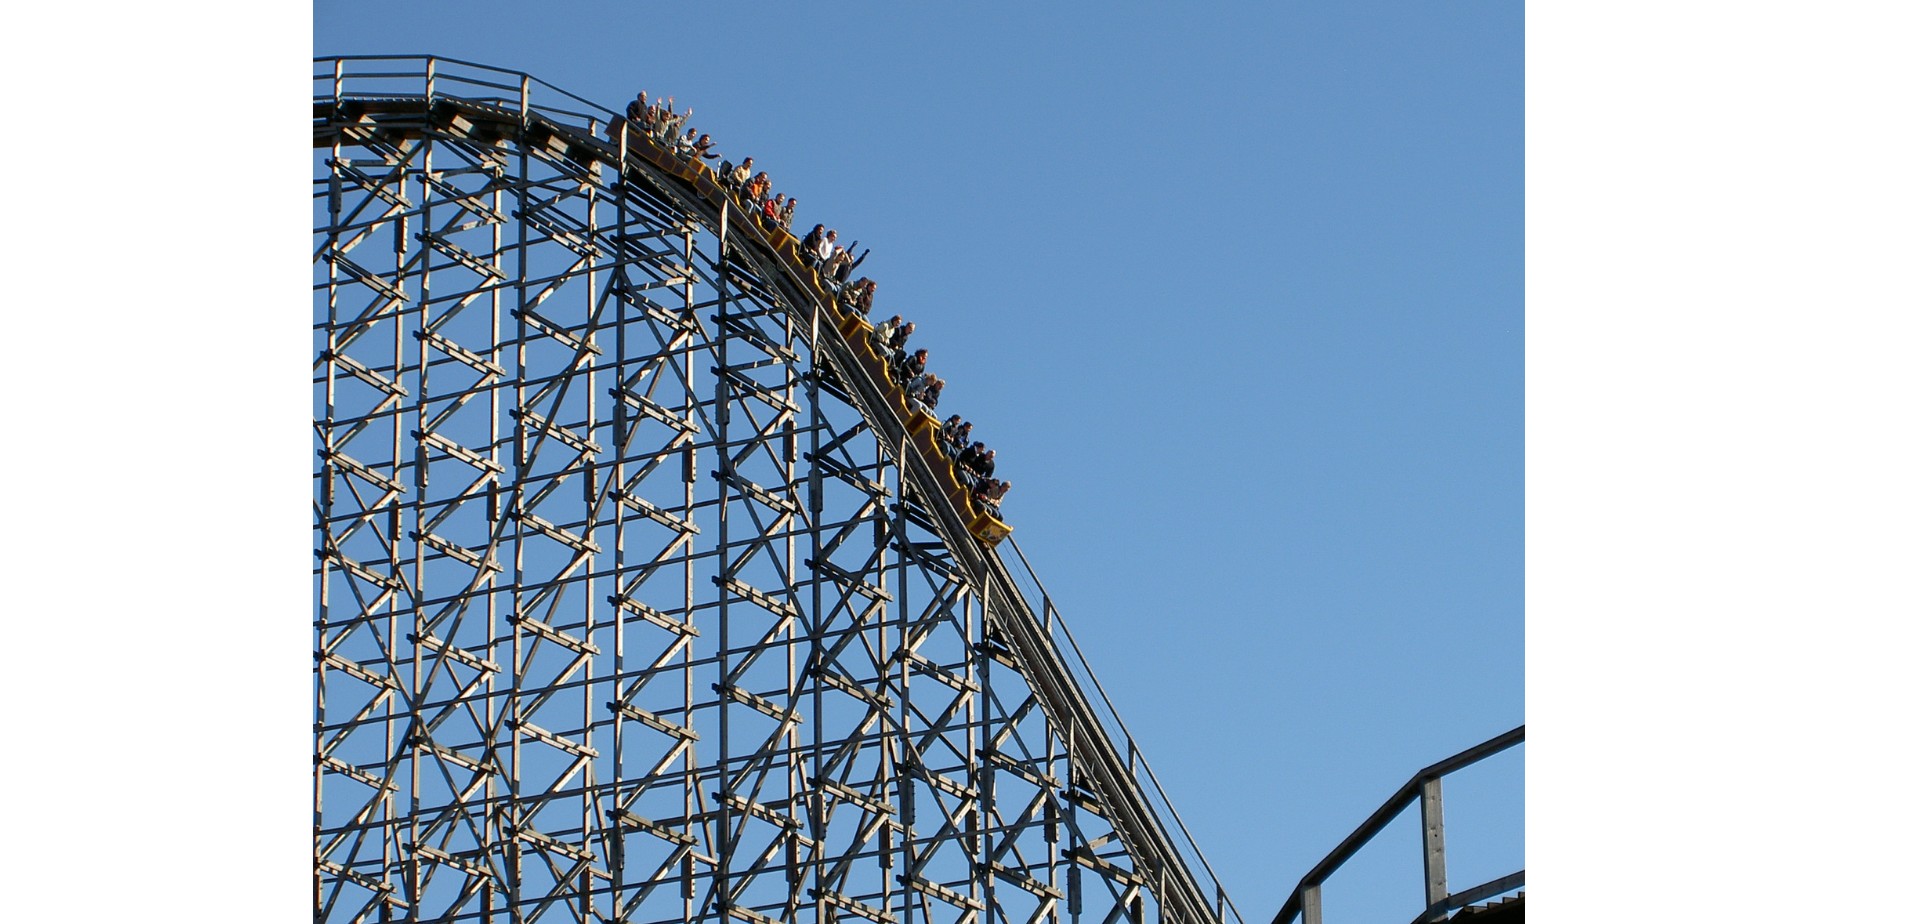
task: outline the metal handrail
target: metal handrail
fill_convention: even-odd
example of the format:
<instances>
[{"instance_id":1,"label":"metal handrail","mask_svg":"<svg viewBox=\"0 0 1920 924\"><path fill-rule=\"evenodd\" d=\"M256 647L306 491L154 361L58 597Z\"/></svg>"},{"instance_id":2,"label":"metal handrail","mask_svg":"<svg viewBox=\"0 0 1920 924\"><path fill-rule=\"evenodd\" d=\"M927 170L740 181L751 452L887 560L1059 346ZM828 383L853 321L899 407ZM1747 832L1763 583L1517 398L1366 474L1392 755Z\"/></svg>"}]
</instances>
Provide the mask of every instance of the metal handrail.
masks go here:
<instances>
[{"instance_id":1,"label":"metal handrail","mask_svg":"<svg viewBox=\"0 0 1920 924\"><path fill-rule=\"evenodd\" d=\"M438 55L334 55L314 58L315 64L343 61L422 61L422 70L409 72L356 72L347 76L364 79L425 78L429 76L498 89L524 91L535 85L581 104L607 118L617 117L616 112L526 73ZM437 70L440 63L519 78L520 83L503 85L463 77L457 73L442 73ZM543 111L569 115L593 117L593 112L579 113L542 106ZM333 79L335 75L315 73L313 80Z\"/></svg>"},{"instance_id":2,"label":"metal handrail","mask_svg":"<svg viewBox=\"0 0 1920 924\"><path fill-rule=\"evenodd\" d=\"M1447 911L1524 886L1524 870L1453 894L1445 887L1443 829L1441 823L1440 778L1524 742L1525 724L1474 746L1420 770L1301 879L1271 924L1290 924L1297 917L1304 917L1303 924L1320 924L1320 885L1417 799L1422 803L1423 857L1427 882L1427 907L1414 922L1435 921Z\"/></svg>"},{"instance_id":3,"label":"metal handrail","mask_svg":"<svg viewBox=\"0 0 1920 924\"><path fill-rule=\"evenodd\" d=\"M1129 758L1137 762L1146 775L1147 781L1180 830L1189 849L1213 882L1216 892L1225 908L1232 911L1235 919L1244 923L1245 919L1227 894L1216 873L1161 784L1148 761L1073 636L1064 618L1053 605L1050 595L1016 541L1009 537L1005 543L1012 548L1039 594L1046 627L1050 631L1057 625L1074 655L1080 669L1089 679L1107 710L1107 717L1116 726L1127 746Z\"/></svg>"}]
</instances>

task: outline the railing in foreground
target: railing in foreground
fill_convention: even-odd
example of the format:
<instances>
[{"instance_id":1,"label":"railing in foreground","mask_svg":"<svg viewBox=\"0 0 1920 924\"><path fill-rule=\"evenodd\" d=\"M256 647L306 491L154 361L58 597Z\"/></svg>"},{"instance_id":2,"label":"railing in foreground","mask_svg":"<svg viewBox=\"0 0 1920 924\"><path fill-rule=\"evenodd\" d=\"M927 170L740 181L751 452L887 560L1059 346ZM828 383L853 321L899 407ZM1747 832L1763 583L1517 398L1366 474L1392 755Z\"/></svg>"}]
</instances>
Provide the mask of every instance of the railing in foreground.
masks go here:
<instances>
[{"instance_id":1,"label":"railing in foreground","mask_svg":"<svg viewBox=\"0 0 1920 924\"><path fill-rule=\"evenodd\" d=\"M1421 803L1423 854L1427 908L1414 920L1414 924L1443 920L1449 912L1524 886L1524 870L1457 892L1449 893L1446 879L1440 778L1525 741L1525 725L1521 726L1421 770L1304 877L1271 924L1290 924L1297 916L1306 924L1321 924L1321 885L1343 864L1417 799Z\"/></svg>"}]
</instances>

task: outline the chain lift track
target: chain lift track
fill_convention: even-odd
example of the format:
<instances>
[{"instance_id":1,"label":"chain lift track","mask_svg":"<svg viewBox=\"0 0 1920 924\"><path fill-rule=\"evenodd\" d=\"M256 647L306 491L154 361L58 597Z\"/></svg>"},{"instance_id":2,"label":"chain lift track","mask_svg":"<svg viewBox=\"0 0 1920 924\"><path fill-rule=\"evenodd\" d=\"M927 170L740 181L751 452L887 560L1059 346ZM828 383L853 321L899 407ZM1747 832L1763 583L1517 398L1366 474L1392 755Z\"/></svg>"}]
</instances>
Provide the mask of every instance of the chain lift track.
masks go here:
<instances>
[{"instance_id":1,"label":"chain lift track","mask_svg":"<svg viewBox=\"0 0 1920 924\"><path fill-rule=\"evenodd\" d=\"M326 58L315 61L315 917L321 921L632 922L864 920L876 924L1223 924L1232 907L1189 836L1177 841L1160 819L1172 810L1104 696L1092 701L1059 640L1065 629L1037 581L1008 567L857 336L791 253L791 238L742 215L705 176L628 133L614 114L521 74L435 58Z\"/></svg>"}]
</instances>

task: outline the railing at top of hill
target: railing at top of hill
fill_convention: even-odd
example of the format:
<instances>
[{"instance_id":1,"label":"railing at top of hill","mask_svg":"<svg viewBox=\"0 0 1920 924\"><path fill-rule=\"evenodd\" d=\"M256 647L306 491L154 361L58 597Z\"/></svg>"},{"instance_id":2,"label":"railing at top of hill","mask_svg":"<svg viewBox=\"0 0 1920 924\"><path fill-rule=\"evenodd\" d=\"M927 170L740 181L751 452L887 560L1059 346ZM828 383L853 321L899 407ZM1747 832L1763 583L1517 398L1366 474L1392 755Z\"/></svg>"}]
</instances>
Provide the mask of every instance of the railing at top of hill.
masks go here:
<instances>
[{"instance_id":1,"label":"railing at top of hill","mask_svg":"<svg viewBox=\"0 0 1920 924\"><path fill-rule=\"evenodd\" d=\"M493 105L523 113L537 111L550 120L577 128L590 135L597 135L619 114L528 74L454 59L434 56L335 56L315 59L314 100L444 96ZM392 69L371 69L381 63L391 63ZM489 91L503 91L505 95L495 95Z\"/></svg>"}]
</instances>

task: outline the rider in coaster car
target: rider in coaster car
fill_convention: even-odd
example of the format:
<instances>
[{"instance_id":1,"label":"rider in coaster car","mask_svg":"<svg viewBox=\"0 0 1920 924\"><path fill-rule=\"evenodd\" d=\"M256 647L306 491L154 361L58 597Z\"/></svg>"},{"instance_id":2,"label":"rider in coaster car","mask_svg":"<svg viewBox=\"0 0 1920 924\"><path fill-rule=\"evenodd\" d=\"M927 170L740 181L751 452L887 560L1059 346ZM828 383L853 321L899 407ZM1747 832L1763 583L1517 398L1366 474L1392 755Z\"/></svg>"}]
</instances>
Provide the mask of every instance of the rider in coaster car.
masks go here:
<instances>
[{"instance_id":1,"label":"rider in coaster car","mask_svg":"<svg viewBox=\"0 0 1920 924\"><path fill-rule=\"evenodd\" d=\"M725 172L725 182L731 187L737 188L743 186L752 174L753 158L748 156L740 164Z\"/></svg>"},{"instance_id":2,"label":"rider in coaster car","mask_svg":"<svg viewBox=\"0 0 1920 924\"><path fill-rule=\"evenodd\" d=\"M870 279L864 277L854 284L855 295L852 304L852 308L864 317L870 313L873 301L874 293L877 283Z\"/></svg>"},{"instance_id":3,"label":"rider in coaster car","mask_svg":"<svg viewBox=\"0 0 1920 924\"><path fill-rule=\"evenodd\" d=\"M896 314L890 318L877 324L869 335L869 341L874 350L882 359L887 361L891 364L890 348L888 343L896 328L903 323L900 315Z\"/></svg>"},{"instance_id":4,"label":"rider in coaster car","mask_svg":"<svg viewBox=\"0 0 1920 924\"><path fill-rule=\"evenodd\" d=\"M895 371L895 382L905 382L925 371L929 352L923 348L899 359ZM895 356L903 355L905 350L899 350ZM896 330L896 339L904 341Z\"/></svg>"},{"instance_id":5,"label":"rider in coaster car","mask_svg":"<svg viewBox=\"0 0 1920 924\"><path fill-rule=\"evenodd\" d=\"M983 443L976 441L960 452L955 464L955 472L962 484L971 491L980 479L977 469L978 462L984 457L986 451Z\"/></svg>"},{"instance_id":6,"label":"rider in coaster car","mask_svg":"<svg viewBox=\"0 0 1920 924\"><path fill-rule=\"evenodd\" d=\"M1000 501L1011 487L1008 482L992 479L985 479L973 493L974 499L982 505L989 513L997 518L1000 514Z\"/></svg>"}]
</instances>

